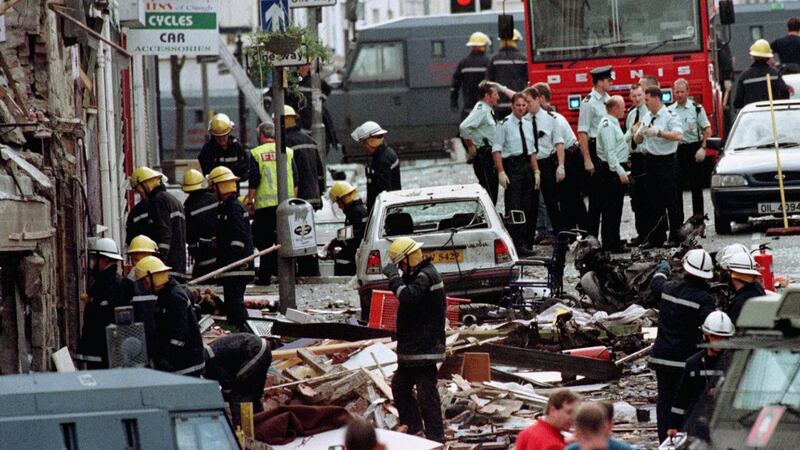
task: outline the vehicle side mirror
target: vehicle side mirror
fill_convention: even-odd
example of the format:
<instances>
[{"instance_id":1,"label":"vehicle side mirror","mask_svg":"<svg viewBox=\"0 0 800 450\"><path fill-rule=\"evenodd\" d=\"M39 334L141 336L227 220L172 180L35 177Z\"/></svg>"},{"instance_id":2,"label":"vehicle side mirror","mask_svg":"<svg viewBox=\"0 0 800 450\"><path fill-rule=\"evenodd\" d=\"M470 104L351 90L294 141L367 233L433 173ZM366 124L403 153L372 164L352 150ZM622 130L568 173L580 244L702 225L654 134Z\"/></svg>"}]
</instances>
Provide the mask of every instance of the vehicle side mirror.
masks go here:
<instances>
[{"instance_id":1,"label":"vehicle side mirror","mask_svg":"<svg viewBox=\"0 0 800 450\"><path fill-rule=\"evenodd\" d=\"M709 149L713 150L720 151L722 147L722 142L721 138L717 137L711 137L706 140L706 147Z\"/></svg>"},{"instance_id":2,"label":"vehicle side mirror","mask_svg":"<svg viewBox=\"0 0 800 450\"><path fill-rule=\"evenodd\" d=\"M734 2L731 0L720 0L719 3L718 12L720 23L723 25L730 25L735 23L735 19Z\"/></svg>"},{"instance_id":3,"label":"vehicle side mirror","mask_svg":"<svg viewBox=\"0 0 800 450\"><path fill-rule=\"evenodd\" d=\"M518 210L511 210L509 214L504 218L504 224L519 225L526 223L526 216L524 211Z\"/></svg>"},{"instance_id":4,"label":"vehicle side mirror","mask_svg":"<svg viewBox=\"0 0 800 450\"><path fill-rule=\"evenodd\" d=\"M353 230L353 226L351 225L338 229L337 232L337 240L342 241L353 239L354 235Z\"/></svg>"}]
</instances>

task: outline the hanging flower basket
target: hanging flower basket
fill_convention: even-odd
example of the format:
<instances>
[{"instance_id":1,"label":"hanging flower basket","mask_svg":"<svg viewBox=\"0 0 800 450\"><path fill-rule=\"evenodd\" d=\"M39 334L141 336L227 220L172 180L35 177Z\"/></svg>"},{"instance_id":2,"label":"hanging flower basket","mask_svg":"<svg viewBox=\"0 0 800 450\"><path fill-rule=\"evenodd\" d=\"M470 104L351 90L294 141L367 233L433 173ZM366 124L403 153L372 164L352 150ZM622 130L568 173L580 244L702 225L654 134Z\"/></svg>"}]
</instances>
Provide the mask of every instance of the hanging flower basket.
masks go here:
<instances>
[{"instance_id":1,"label":"hanging flower basket","mask_svg":"<svg viewBox=\"0 0 800 450\"><path fill-rule=\"evenodd\" d=\"M264 48L271 53L282 55L288 55L294 53L300 46L302 42L302 37L282 33L278 34L277 33L270 36L264 42Z\"/></svg>"}]
</instances>

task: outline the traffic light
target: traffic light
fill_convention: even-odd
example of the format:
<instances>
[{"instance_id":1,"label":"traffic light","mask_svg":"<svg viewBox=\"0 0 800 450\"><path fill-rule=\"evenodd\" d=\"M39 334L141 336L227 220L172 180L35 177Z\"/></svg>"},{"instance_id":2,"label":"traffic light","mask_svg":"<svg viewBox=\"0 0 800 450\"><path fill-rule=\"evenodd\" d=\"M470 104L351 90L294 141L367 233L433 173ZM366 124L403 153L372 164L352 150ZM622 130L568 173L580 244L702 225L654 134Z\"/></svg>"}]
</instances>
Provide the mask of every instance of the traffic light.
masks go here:
<instances>
[{"instance_id":1,"label":"traffic light","mask_svg":"<svg viewBox=\"0 0 800 450\"><path fill-rule=\"evenodd\" d=\"M486 10L490 10L492 7L492 0L450 0L451 14L476 12ZM479 8L480 9L476 9L476 3Z\"/></svg>"}]
</instances>

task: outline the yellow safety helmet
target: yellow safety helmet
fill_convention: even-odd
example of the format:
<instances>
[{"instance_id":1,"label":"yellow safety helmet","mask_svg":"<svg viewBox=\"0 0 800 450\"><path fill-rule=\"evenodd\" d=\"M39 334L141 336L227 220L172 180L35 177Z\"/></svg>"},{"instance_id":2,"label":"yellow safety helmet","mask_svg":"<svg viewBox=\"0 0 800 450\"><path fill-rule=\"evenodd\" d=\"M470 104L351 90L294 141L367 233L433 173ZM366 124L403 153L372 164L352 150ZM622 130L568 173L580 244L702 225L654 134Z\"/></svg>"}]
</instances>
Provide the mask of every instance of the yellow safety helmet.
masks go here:
<instances>
[{"instance_id":1,"label":"yellow safety helmet","mask_svg":"<svg viewBox=\"0 0 800 450\"><path fill-rule=\"evenodd\" d=\"M135 169L132 173L130 177L130 183L133 188L144 182L151 179L162 176L162 174L146 166L142 166Z\"/></svg>"},{"instance_id":2,"label":"yellow safety helmet","mask_svg":"<svg viewBox=\"0 0 800 450\"><path fill-rule=\"evenodd\" d=\"M210 185L217 184L228 181L238 181L240 178L234 175L230 168L223 166L218 166L211 170L208 176L208 180Z\"/></svg>"},{"instance_id":3,"label":"yellow safety helmet","mask_svg":"<svg viewBox=\"0 0 800 450\"><path fill-rule=\"evenodd\" d=\"M763 39L758 39L751 45L750 49L749 54L754 57L767 58L772 58L773 54L769 42Z\"/></svg>"},{"instance_id":4,"label":"yellow safety helmet","mask_svg":"<svg viewBox=\"0 0 800 450\"><path fill-rule=\"evenodd\" d=\"M147 276L165 272L168 272L171 268L163 263L158 257L152 256L147 256L140 260L134 267L135 280L139 280Z\"/></svg>"},{"instance_id":5,"label":"yellow safety helmet","mask_svg":"<svg viewBox=\"0 0 800 450\"><path fill-rule=\"evenodd\" d=\"M336 202L343 197L355 191L356 188L348 183L343 181L338 181L334 183L329 192L329 197L332 202Z\"/></svg>"},{"instance_id":6,"label":"yellow safety helmet","mask_svg":"<svg viewBox=\"0 0 800 450\"><path fill-rule=\"evenodd\" d=\"M476 47L491 46L491 40L485 33L481 32L473 32L470 36L466 46L471 47Z\"/></svg>"},{"instance_id":7,"label":"yellow safety helmet","mask_svg":"<svg viewBox=\"0 0 800 450\"><path fill-rule=\"evenodd\" d=\"M415 241L408 237L399 237L392 242L387 252L387 256L392 263L397 264L405 257L422 248L423 244Z\"/></svg>"},{"instance_id":8,"label":"yellow safety helmet","mask_svg":"<svg viewBox=\"0 0 800 450\"><path fill-rule=\"evenodd\" d=\"M198 170L194 169L190 169L184 173L182 187L183 192L192 192L197 191L203 189L202 185L205 178Z\"/></svg>"},{"instance_id":9,"label":"yellow safety helmet","mask_svg":"<svg viewBox=\"0 0 800 450\"><path fill-rule=\"evenodd\" d=\"M209 132L214 136L224 136L230 134L234 125L234 124L228 115L221 113L215 115L209 124Z\"/></svg>"},{"instance_id":10,"label":"yellow safety helmet","mask_svg":"<svg viewBox=\"0 0 800 450\"><path fill-rule=\"evenodd\" d=\"M288 117L291 116L298 116L297 112L295 110L292 106L288 105L284 105L283 115Z\"/></svg>"},{"instance_id":11,"label":"yellow safety helmet","mask_svg":"<svg viewBox=\"0 0 800 450\"><path fill-rule=\"evenodd\" d=\"M152 239L145 235L138 235L133 238L130 243L127 250L127 254L134 253L141 253L158 254L158 248L156 242L152 240Z\"/></svg>"}]
</instances>

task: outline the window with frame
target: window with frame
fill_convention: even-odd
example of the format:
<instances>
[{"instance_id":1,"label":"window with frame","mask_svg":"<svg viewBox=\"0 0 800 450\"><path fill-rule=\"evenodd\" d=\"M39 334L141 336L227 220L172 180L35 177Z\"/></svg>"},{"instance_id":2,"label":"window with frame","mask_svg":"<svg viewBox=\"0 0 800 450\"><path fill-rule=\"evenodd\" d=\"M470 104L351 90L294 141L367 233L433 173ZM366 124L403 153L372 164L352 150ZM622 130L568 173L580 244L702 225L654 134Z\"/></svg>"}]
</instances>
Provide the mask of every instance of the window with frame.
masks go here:
<instances>
[{"instance_id":1,"label":"window with frame","mask_svg":"<svg viewBox=\"0 0 800 450\"><path fill-rule=\"evenodd\" d=\"M392 81L404 79L404 70L403 47L401 42L388 42L386 43L374 43L361 46L358 53L350 75L350 81L356 82L375 81Z\"/></svg>"}]
</instances>

